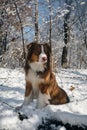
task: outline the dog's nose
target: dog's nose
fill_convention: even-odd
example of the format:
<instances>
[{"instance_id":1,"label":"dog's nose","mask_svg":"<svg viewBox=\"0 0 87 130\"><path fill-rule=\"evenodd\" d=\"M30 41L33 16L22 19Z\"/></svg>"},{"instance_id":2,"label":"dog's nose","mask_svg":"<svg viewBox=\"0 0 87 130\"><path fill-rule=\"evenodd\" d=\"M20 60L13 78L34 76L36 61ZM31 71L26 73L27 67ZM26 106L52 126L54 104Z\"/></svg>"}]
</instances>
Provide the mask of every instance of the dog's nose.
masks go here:
<instances>
[{"instance_id":1,"label":"dog's nose","mask_svg":"<svg viewBox=\"0 0 87 130\"><path fill-rule=\"evenodd\" d=\"M47 55L45 54L40 54L39 59L40 62L47 62Z\"/></svg>"},{"instance_id":2,"label":"dog's nose","mask_svg":"<svg viewBox=\"0 0 87 130\"><path fill-rule=\"evenodd\" d=\"M48 60L47 59L47 56L43 56L42 59L44 61Z\"/></svg>"}]
</instances>

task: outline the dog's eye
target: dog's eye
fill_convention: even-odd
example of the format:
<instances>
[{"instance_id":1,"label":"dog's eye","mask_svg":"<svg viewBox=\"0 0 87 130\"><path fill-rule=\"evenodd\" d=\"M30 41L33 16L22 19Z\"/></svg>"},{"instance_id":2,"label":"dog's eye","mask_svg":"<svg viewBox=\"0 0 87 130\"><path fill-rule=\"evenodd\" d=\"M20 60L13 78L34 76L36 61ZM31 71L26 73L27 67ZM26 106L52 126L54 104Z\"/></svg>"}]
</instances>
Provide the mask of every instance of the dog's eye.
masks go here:
<instances>
[{"instance_id":1,"label":"dog's eye","mask_svg":"<svg viewBox=\"0 0 87 130\"><path fill-rule=\"evenodd\" d=\"M41 53L41 50L39 46L38 45L35 49L34 47L34 52L37 56L38 55Z\"/></svg>"},{"instance_id":2,"label":"dog's eye","mask_svg":"<svg viewBox=\"0 0 87 130\"><path fill-rule=\"evenodd\" d=\"M39 50L35 50L35 52L34 52L36 55L40 55L40 51Z\"/></svg>"}]
</instances>

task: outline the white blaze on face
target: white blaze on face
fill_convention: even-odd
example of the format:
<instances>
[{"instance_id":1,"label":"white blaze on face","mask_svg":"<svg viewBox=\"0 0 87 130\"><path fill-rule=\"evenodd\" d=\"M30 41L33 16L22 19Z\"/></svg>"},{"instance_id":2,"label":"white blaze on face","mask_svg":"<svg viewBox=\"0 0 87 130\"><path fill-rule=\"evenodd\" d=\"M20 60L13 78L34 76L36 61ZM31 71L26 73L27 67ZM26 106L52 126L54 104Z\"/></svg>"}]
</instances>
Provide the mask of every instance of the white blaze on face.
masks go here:
<instances>
[{"instance_id":1,"label":"white blaze on face","mask_svg":"<svg viewBox=\"0 0 87 130\"><path fill-rule=\"evenodd\" d=\"M29 63L29 64L32 69L32 70L37 71L42 71L43 72L45 68L43 65L43 64L47 63L47 56L45 52L44 51L44 47L45 46L41 45L41 52L39 56L39 60L34 62Z\"/></svg>"},{"instance_id":2,"label":"white blaze on face","mask_svg":"<svg viewBox=\"0 0 87 130\"><path fill-rule=\"evenodd\" d=\"M39 62L45 62L43 63L47 62L47 55L45 54L43 45L41 45L41 54L39 56Z\"/></svg>"}]
</instances>

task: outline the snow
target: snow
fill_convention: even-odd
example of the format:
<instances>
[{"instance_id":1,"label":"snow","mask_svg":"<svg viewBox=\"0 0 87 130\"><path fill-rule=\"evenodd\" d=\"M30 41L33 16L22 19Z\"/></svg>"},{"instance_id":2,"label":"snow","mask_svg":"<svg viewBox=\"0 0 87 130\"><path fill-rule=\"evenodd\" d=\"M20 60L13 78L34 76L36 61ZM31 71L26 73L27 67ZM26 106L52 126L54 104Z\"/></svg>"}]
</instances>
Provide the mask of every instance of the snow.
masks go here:
<instances>
[{"instance_id":1,"label":"snow","mask_svg":"<svg viewBox=\"0 0 87 130\"><path fill-rule=\"evenodd\" d=\"M36 130L38 126L38 125L42 123L42 119L48 118L49 119L57 119L58 121L62 121L64 124L69 123L72 125L76 125L80 126L83 125L87 125L87 70L83 69L79 70L63 69L59 69L57 73L56 74L56 78L58 82L59 85L66 91L70 98L70 103L62 105L49 105L46 107L42 109L36 109L36 100L33 101L29 106L22 108L20 112L27 115L28 117L28 119L24 119L23 121L19 120L18 115L18 113L13 109L17 106L21 105L23 101L25 88L25 80L24 71L21 69L16 69L0 68L0 129L5 129L14 130L18 129L19 130ZM58 125L58 130L65 130L67 129L63 126ZM7 104L3 103L6 102ZM6 105L9 104L10 106ZM73 89L70 88L74 87L73 88ZM54 126L53 126L51 127L56 127Z\"/></svg>"}]
</instances>

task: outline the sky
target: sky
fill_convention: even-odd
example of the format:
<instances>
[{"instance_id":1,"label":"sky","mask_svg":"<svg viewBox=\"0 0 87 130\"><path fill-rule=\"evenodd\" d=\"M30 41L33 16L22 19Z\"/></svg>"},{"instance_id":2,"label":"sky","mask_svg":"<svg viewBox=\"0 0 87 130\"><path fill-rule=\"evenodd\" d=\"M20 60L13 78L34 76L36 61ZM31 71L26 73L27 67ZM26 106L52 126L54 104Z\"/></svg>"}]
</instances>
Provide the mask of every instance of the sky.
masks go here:
<instances>
[{"instance_id":1,"label":"sky","mask_svg":"<svg viewBox=\"0 0 87 130\"><path fill-rule=\"evenodd\" d=\"M49 11L48 2L45 0L39 0L38 5L38 11L39 9L38 14L38 21L39 31L42 27L42 25L46 24L46 21L49 21L49 16L50 12ZM25 27L24 29L25 39L29 41L35 40L34 39L34 32L35 34L34 29L34 24L32 29L32 27ZM59 2L57 1L53 3L52 1L52 11L54 14L53 10L56 11L58 11L56 9L58 8L59 4ZM34 5L32 2L31 7L32 5L34 9Z\"/></svg>"}]
</instances>

